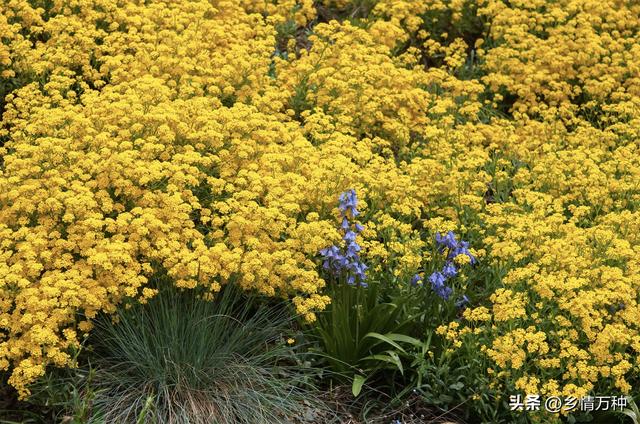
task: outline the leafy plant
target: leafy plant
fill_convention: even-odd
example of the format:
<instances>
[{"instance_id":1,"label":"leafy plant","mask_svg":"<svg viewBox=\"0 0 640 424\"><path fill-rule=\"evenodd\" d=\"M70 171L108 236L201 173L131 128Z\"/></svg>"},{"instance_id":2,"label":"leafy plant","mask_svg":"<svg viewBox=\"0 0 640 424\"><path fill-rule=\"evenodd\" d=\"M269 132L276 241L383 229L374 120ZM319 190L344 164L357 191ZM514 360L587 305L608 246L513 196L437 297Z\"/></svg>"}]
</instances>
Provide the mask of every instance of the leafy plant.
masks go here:
<instances>
[{"instance_id":1,"label":"leafy plant","mask_svg":"<svg viewBox=\"0 0 640 424\"><path fill-rule=\"evenodd\" d=\"M632 420L633 424L640 424L640 410L638 406L632 397L627 397L628 407L619 412L619 414L624 415L628 417Z\"/></svg>"},{"instance_id":2,"label":"leafy plant","mask_svg":"<svg viewBox=\"0 0 640 424\"><path fill-rule=\"evenodd\" d=\"M327 310L317 315L318 319L310 331L316 336L320 349L319 354L326 359L328 365L338 378L352 380L353 394L358 396L365 380L375 374L382 357L377 355L385 355L385 346L376 335L391 333L400 333L411 323L403 315L403 308L400 304L381 301L379 294L379 283L373 282L366 288L361 286L337 285L330 289L330 294L333 300Z\"/></svg>"}]
</instances>

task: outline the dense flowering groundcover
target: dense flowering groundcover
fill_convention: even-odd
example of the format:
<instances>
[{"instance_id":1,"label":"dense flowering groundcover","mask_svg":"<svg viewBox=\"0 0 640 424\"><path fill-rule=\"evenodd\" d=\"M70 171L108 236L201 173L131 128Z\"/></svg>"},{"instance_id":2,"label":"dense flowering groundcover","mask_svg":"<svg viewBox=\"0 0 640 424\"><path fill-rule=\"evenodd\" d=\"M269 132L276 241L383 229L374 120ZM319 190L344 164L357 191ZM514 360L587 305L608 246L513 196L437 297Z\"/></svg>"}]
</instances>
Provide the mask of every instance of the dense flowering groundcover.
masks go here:
<instances>
[{"instance_id":1,"label":"dense flowering groundcover","mask_svg":"<svg viewBox=\"0 0 640 424\"><path fill-rule=\"evenodd\" d=\"M424 264L443 253L431 248L436 232L445 248L464 248L480 273L469 274L463 316L441 330L457 346L476 347L493 363L487 371L497 391L581 396L590 393L630 393L640 365L640 144L640 4L633 0L489 0L267 1L5 0L0 6L0 91L3 97L0 160L0 368L11 373L10 382L23 395L48 366L67 367L97 313L114 311L126 298L144 302L156 293L148 281L161 269L181 288L204 287L213 295L231 281L250 291L287 298L309 322L332 301L324 292L323 266L354 269L353 282L362 283L365 272L391 285L425 281L446 296L445 276L458 271L452 260L440 273L424 275ZM353 211L336 207L338 196L350 189L359 195L357 229ZM469 245L454 246L448 231L460 234Z\"/></svg>"}]
</instances>

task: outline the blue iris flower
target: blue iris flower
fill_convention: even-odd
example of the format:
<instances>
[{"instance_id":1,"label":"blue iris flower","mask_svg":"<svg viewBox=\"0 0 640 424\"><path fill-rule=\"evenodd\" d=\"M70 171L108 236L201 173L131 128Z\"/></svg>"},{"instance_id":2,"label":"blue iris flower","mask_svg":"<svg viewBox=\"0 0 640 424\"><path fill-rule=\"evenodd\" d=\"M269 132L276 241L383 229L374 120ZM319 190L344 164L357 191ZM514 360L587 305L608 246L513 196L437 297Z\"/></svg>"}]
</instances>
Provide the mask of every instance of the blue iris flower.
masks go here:
<instances>
[{"instance_id":1,"label":"blue iris flower","mask_svg":"<svg viewBox=\"0 0 640 424\"><path fill-rule=\"evenodd\" d=\"M444 286L446 279L444 275L439 272L435 272L430 275L429 280L433 289L435 290L440 287Z\"/></svg>"},{"instance_id":2,"label":"blue iris flower","mask_svg":"<svg viewBox=\"0 0 640 424\"><path fill-rule=\"evenodd\" d=\"M357 235L356 233L350 230L347 230L343 238L343 240L349 243L355 242Z\"/></svg>"},{"instance_id":3,"label":"blue iris flower","mask_svg":"<svg viewBox=\"0 0 640 424\"><path fill-rule=\"evenodd\" d=\"M451 295L453 291L453 289L452 288L445 285L444 285L439 286L434 288L434 292L445 301L448 300Z\"/></svg>"},{"instance_id":4,"label":"blue iris flower","mask_svg":"<svg viewBox=\"0 0 640 424\"><path fill-rule=\"evenodd\" d=\"M346 257L351 258L358 259L358 253L361 249L361 248L357 243L353 242L349 244L348 244L346 248Z\"/></svg>"},{"instance_id":5,"label":"blue iris flower","mask_svg":"<svg viewBox=\"0 0 640 424\"><path fill-rule=\"evenodd\" d=\"M325 259L323 264L323 268L326 269L333 267L335 268L334 263L339 262L342 257L342 254L337 246L332 246L327 248L320 250L320 253Z\"/></svg>"},{"instance_id":6,"label":"blue iris flower","mask_svg":"<svg viewBox=\"0 0 640 424\"><path fill-rule=\"evenodd\" d=\"M339 200L340 201L339 206L340 211L345 215L348 210L353 218L359 215L359 213L356 208L358 202L356 193L354 189L350 189L340 195Z\"/></svg>"},{"instance_id":7,"label":"blue iris flower","mask_svg":"<svg viewBox=\"0 0 640 424\"><path fill-rule=\"evenodd\" d=\"M429 280L431 283L431 289L439 296L444 300L448 300L450 295L453 290L445 285L446 277L440 272L437 271L429 276Z\"/></svg>"},{"instance_id":8,"label":"blue iris flower","mask_svg":"<svg viewBox=\"0 0 640 424\"><path fill-rule=\"evenodd\" d=\"M461 254L467 255L470 259L471 264L473 265L477 263L477 259L470 253L469 248L469 243L465 241L457 242L455 235L451 230L446 235L442 235L438 232L436 235L436 242L440 251L443 251L446 247L449 251L447 258L451 260L452 259Z\"/></svg>"},{"instance_id":9,"label":"blue iris flower","mask_svg":"<svg viewBox=\"0 0 640 424\"><path fill-rule=\"evenodd\" d=\"M450 259L454 258L459 255L466 255L470 258L470 262L473 266L476 262L477 264L477 259L472 255L468 249L469 247L469 243L465 241L461 241L460 243L451 250L448 256Z\"/></svg>"},{"instance_id":10,"label":"blue iris flower","mask_svg":"<svg viewBox=\"0 0 640 424\"><path fill-rule=\"evenodd\" d=\"M431 285L433 291L440 297L445 300L448 300L453 291L452 288L447 286L446 283L447 278L449 278L446 273L452 271L445 266L442 273L437 271L431 274L429 278Z\"/></svg>"},{"instance_id":11,"label":"blue iris flower","mask_svg":"<svg viewBox=\"0 0 640 424\"><path fill-rule=\"evenodd\" d=\"M443 235L437 232L435 237L438 248L441 252L447 250L447 260L440 272L434 272L429 278L433 290L437 295L446 300L451 296L453 289L446 285L446 280L455 277L458 273L458 269L453 261L456 256L463 254L468 256L472 265L477 263L477 259L473 256L469 250L469 243L465 241L458 242L454 233L450 231ZM456 302L456 306L461 307L467 303L469 299L465 295Z\"/></svg>"},{"instance_id":12,"label":"blue iris flower","mask_svg":"<svg viewBox=\"0 0 640 424\"><path fill-rule=\"evenodd\" d=\"M439 247L442 249L445 247L450 249L454 249L456 248L458 244L456 240L455 235L452 231L450 231L444 236L443 236L439 233L440 232L436 233L436 241Z\"/></svg>"},{"instance_id":13,"label":"blue iris flower","mask_svg":"<svg viewBox=\"0 0 640 424\"><path fill-rule=\"evenodd\" d=\"M469 303L469 300L467 296L463 294L462 298L461 298L455 302L455 306L458 308L462 308L463 307Z\"/></svg>"},{"instance_id":14,"label":"blue iris flower","mask_svg":"<svg viewBox=\"0 0 640 424\"><path fill-rule=\"evenodd\" d=\"M368 287L365 282L367 266L361 260L358 254L361 249L360 245L356 242L357 234L364 229L359 223L351 223L351 219L358 215L357 206L357 197L354 189L350 189L339 196L340 201L339 206L343 219L340 227L344 233L343 239L344 243L344 247L333 246L323 249L319 252L324 258L323 268L332 272L337 277L347 274L346 283L352 285L358 284L363 287Z\"/></svg>"},{"instance_id":15,"label":"blue iris flower","mask_svg":"<svg viewBox=\"0 0 640 424\"><path fill-rule=\"evenodd\" d=\"M453 262L447 262L443 268L442 270L442 274L447 278L452 278L456 276L457 274L457 269Z\"/></svg>"}]
</instances>

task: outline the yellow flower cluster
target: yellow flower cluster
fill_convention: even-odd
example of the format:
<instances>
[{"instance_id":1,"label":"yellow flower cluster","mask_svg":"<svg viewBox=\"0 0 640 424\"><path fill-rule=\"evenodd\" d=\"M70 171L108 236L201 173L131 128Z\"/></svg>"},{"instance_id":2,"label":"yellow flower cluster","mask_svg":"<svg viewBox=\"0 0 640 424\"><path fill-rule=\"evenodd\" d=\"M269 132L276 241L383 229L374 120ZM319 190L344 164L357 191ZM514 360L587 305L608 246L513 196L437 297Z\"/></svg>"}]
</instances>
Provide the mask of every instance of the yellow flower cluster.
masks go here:
<instances>
[{"instance_id":1,"label":"yellow flower cluster","mask_svg":"<svg viewBox=\"0 0 640 424\"><path fill-rule=\"evenodd\" d=\"M161 271L182 288L205 287L213 294L230 281L265 295L287 297L308 320L328 304L316 252L338 241L336 195L349 188L356 188L363 213L362 256L373 270L407 282L429 255L433 232L453 230L474 234L482 263L502 285L483 306L466 311L468 325L483 331L454 331L468 343L479 343L511 388L571 394L606 386L629 391L627 379L640 365L640 304L640 154L640 6L635 1L611 0L510 1L494 0L413 1L207 0L99 0L7 1L0 4L0 91L4 96L0 156L0 369L12 369L11 383L27 396L28 386L51 365L71 365L70 353L99 311L112 312L126 297L144 301L155 294L147 282ZM284 27L295 27L284 51L280 43ZM358 20L331 20L346 14Z\"/></svg>"}]
</instances>

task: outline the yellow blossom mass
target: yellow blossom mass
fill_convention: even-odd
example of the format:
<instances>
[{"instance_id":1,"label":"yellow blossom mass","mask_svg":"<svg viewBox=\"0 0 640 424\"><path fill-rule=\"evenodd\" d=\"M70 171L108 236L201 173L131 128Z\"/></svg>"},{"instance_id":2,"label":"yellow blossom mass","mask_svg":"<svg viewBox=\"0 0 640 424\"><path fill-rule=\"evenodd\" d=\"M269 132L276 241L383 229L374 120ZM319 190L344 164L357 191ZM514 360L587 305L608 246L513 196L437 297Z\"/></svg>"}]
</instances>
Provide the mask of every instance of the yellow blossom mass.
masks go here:
<instances>
[{"instance_id":1,"label":"yellow blossom mass","mask_svg":"<svg viewBox=\"0 0 640 424\"><path fill-rule=\"evenodd\" d=\"M474 332L450 326L441 331L459 347L458 338L479 348L491 359L498 384L527 392L579 395L596 388L629 392L628 380L640 367L640 144L640 3L629 0L504 1L500 0L411 1L209 0L61 0L43 1L9 0L0 3L0 93L3 97L0 136L0 369L11 371L10 383L26 397L29 386L51 366L73 366L73 352L99 312L113 312L126 298L146 302L156 292L149 282L161 272L182 288L204 287L213 295L231 281L250 291L288 299L309 322L328 304L317 252L339 240L337 194L354 187L361 200L363 258L373 270L398 280L408 280L430 256L432 234L461 228L473 238L481 266L490 269L497 287L484 303L465 310L463 324ZM354 19L336 19L331 10L345 13Z\"/></svg>"}]
</instances>

